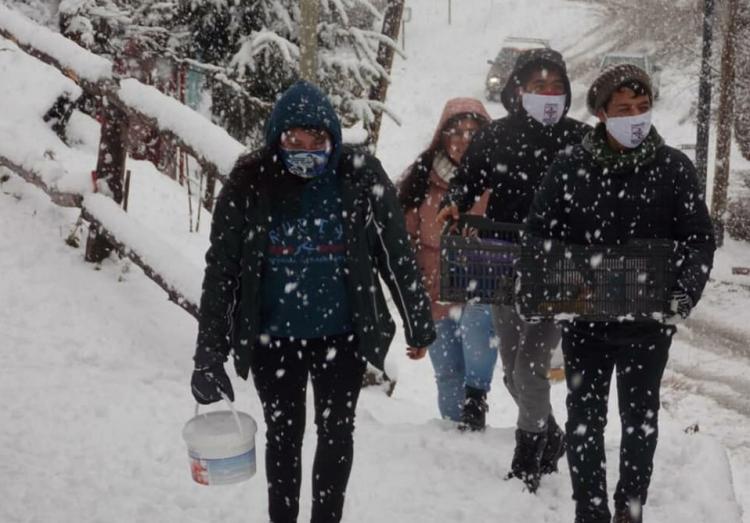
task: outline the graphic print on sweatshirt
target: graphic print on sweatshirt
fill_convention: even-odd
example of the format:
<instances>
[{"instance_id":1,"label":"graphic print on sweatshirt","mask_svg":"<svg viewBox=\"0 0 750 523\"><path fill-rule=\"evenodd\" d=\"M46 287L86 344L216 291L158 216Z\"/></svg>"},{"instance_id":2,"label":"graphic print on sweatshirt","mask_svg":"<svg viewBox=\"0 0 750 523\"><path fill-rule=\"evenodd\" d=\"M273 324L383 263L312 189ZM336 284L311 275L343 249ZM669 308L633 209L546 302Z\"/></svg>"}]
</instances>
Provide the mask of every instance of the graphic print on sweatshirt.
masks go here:
<instances>
[{"instance_id":1,"label":"graphic print on sweatshirt","mask_svg":"<svg viewBox=\"0 0 750 523\"><path fill-rule=\"evenodd\" d=\"M269 241L263 277L262 325L265 334L276 337L317 338L350 332L352 328L345 278L346 252L344 225L341 218L341 204L338 197L304 199L301 217L274 216L269 235Z\"/></svg>"},{"instance_id":2,"label":"graphic print on sweatshirt","mask_svg":"<svg viewBox=\"0 0 750 523\"><path fill-rule=\"evenodd\" d=\"M342 262L345 250L343 224L333 216L328 219L320 218L315 219L311 222L308 218L301 218L294 220L285 220L269 232L269 247L268 252L273 264L279 266L287 264L294 265L299 263L300 257L305 256L305 263L319 263Z\"/></svg>"}]
</instances>

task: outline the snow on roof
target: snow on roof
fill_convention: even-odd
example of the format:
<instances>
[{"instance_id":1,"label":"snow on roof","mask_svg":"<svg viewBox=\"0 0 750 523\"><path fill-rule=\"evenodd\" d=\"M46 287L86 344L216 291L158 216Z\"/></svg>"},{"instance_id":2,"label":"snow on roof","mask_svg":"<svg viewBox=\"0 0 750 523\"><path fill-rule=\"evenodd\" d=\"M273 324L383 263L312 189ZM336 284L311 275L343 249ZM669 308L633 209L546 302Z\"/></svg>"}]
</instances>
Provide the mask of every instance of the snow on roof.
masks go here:
<instances>
[{"instance_id":1,"label":"snow on roof","mask_svg":"<svg viewBox=\"0 0 750 523\"><path fill-rule=\"evenodd\" d=\"M32 46L54 58L64 67L71 70L78 77L92 82L112 78L112 66L111 62L86 50L64 36L34 22L22 14L0 3L0 27L13 35L20 43Z\"/></svg>"},{"instance_id":2,"label":"snow on roof","mask_svg":"<svg viewBox=\"0 0 750 523\"><path fill-rule=\"evenodd\" d=\"M172 132L178 136L197 153L218 167L220 173L227 175L231 170L236 160L245 149L243 145L230 136L224 129L214 124L203 116L177 100L160 92L156 88L145 85L134 79L121 80L119 93L120 99L128 105L149 116L155 118L161 128Z\"/></svg>"}]
</instances>

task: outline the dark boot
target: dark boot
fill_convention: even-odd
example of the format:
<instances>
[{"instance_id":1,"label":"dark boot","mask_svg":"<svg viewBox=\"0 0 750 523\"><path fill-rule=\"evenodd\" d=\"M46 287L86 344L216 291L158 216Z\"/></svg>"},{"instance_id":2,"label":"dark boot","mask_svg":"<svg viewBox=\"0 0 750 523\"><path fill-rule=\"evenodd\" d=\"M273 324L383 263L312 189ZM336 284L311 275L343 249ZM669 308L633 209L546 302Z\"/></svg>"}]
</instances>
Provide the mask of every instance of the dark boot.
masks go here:
<instances>
[{"instance_id":1,"label":"dark boot","mask_svg":"<svg viewBox=\"0 0 750 523\"><path fill-rule=\"evenodd\" d=\"M538 489L541 476L541 471L540 469L542 456L547 442L547 432L535 433L529 432L517 429L515 434L516 436L516 445L511 466L511 472L508 474L507 479L514 477L521 479L532 494Z\"/></svg>"},{"instance_id":2,"label":"dark boot","mask_svg":"<svg viewBox=\"0 0 750 523\"><path fill-rule=\"evenodd\" d=\"M566 439L564 431L558 426L551 413L548 419L547 434L547 442L541 460L540 470L542 474L550 474L558 471L558 462L566 451Z\"/></svg>"},{"instance_id":3,"label":"dark boot","mask_svg":"<svg viewBox=\"0 0 750 523\"><path fill-rule=\"evenodd\" d=\"M464 405L463 403L461 418L458 428L462 431L483 431L486 427L486 414L488 411L488 405L486 401L486 391L470 387L466 387Z\"/></svg>"},{"instance_id":4,"label":"dark boot","mask_svg":"<svg viewBox=\"0 0 750 523\"><path fill-rule=\"evenodd\" d=\"M617 508L614 515L612 519L612 523L642 523L642 507L639 506L635 507L634 506L632 511L630 507Z\"/></svg>"}]
</instances>

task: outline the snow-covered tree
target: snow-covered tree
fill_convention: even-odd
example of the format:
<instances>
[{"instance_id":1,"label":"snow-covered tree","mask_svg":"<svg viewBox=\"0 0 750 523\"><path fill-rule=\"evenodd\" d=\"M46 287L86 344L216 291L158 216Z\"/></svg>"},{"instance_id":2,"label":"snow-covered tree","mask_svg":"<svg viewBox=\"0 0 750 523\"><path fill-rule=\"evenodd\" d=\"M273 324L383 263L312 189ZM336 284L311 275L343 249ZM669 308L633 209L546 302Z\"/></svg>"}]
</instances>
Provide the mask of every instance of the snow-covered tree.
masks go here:
<instances>
[{"instance_id":1,"label":"snow-covered tree","mask_svg":"<svg viewBox=\"0 0 750 523\"><path fill-rule=\"evenodd\" d=\"M213 111L218 121L237 138L253 145L258 143L266 114L279 94L299 77L300 48L298 39L300 18L299 2L291 0L183 0L184 18L189 26L193 55L196 60L223 68L222 80L230 79L246 93L246 97L238 97L235 88L227 82L215 83L212 90ZM318 30L318 83L330 96L346 127L360 121L370 121L383 104L369 100L370 90L386 72L377 61L378 47L382 41L392 42L381 35L382 14L371 0L322 0Z\"/></svg>"},{"instance_id":2,"label":"snow-covered tree","mask_svg":"<svg viewBox=\"0 0 750 523\"><path fill-rule=\"evenodd\" d=\"M114 0L63 0L59 7L60 29L63 34L72 39L82 46L98 54L109 56L114 56L121 47L125 30L131 23L130 11L125 7L120 5Z\"/></svg>"},{"instance_id":3,"label":"snow-covered tree","mask_svg":"<svg viewBox=\"0 0 750 523\"><path fill-rule=\"evenodd\" d=\"M63 0L59 7L61 31L92 51L112 58L126 74L133 74L150 83L156 83L157 68L166 61L175 62L188 60L193 68L205 73L215 120L237 138L253 147L261 142L263 123L277 97L299 77L300 47L299 37L300 8L297 0ZM383 0L321 0L318 28L318 65L317 82L330 96L345 126L372 121L376 112L384 109L383 103L370 99L370 92L387 73L377 59L380 44L396 45L381 34Z\"/></svg>"},{"instance_id":4,"label":"snow-covered tree","mask_svg":"<svg viewBox=\"0 0 750 523\"><path fill-rule=\"evenodd\" d=\"M57 28L57 12L59 0L13 0L11 3L12 7L25 15L39 24L47 26L51 28Z\"/></svg>"},{"instance_id":5,"label":"snow-covered tree","mask_svg":"<svg viewBox=\"0 0 750 523\"><path fill-rule=\"evenodd\" d=\"M60 29L62 33L94 52L116 59L131 48L137 47L140 54L166 55L171 56L179 53L187 37L187 33L181 30L182 25L176 0L61 0L59 8Z\"/></svg>"}]
</instances>

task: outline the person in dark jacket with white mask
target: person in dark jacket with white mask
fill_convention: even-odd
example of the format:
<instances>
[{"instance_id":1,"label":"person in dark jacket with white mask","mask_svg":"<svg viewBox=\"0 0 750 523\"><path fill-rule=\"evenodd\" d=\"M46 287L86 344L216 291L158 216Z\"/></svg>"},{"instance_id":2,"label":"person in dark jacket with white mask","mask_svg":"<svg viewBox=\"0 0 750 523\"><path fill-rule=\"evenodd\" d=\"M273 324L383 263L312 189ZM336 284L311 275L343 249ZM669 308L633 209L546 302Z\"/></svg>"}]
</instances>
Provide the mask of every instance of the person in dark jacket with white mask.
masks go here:
<instances>
[{"instance_id":1,"label":"person in dark jacket with white mask","mask_svg":"<svg viewBox=\"0 0 750 523\"><path fill-rule=\"evenodd\" d=\"M677 276L666 308L675 319L686 318L700 298L712 266L715 247L713 229L693 165L685 155L667 145L651 123L653 92L648 74L633 65L617 65L603 71L590 88L587 99L589 110L601 120L598 126L580 144L556 158L534 200L527 222L528 241L555 239L571 244L592 245L622 245L633 239L666 239L675 241L680 247L675 265ZM614 496L614 523L640 523L653 468L653 459L657 442L660 385L675 327L660 320L600 322L572 321L565 323L562 340L568 389L567 454L576 505L576 523L610 523L607 495L604 440L610 382L616 368L618 401L622 430L621 434L619 479Z\"/></svg>"},{"instance_id":2,"label":"person in dark jacket with white mask","mask_svg":"<svg viewBox=\"0 0 750 523\"><path fill-rule=\"evenodd\" d=\"M535 49L521 53L502 93L502 101L509 116L494 121L475 136L468 150L443 202L444 207L438 219L444 221L468 209L487 190L491 191L486 216L497 222L520 224L525 220L534 195L549 166L559 152L564 151L579 143L591 127L567 116L571 101L571 88L564 60L559 52L549 49ZM521 478L532 493L537 488L542 474L556 471L558 461L564 453L564 434L555 421L550 404L550 386L548 374L552 352L560 340L560 329L552 323L528 324L521 319L512 306L501 305L492 307L495 331L499 337L505 384L518 407L516 444L509 477Z\"/></svg>"},{"instance_id":3,"label":"person in dark jacket with white mask","mask_svg":"<svg viewBox=\"0 0 750 523\"><path fill-rule=\"evenodd\" d=\"M301 80L288 89L276 104L266 126L266 147L239 159L222 190L215 207L203 285L192 387L194 398L203 405L221 400L223 394L233 399L232 386L223 365L231 353L237 373L246 380L250 371L262 404L266 426L266 469L271 523L297 522L301 475L301 449L304 433L308 376L312 383L318 440L312 471L312 523L336 523L342 519L345 492L352 465L355 410L367 361L381 369L395 329L381 289L380 278L387 283L403 321L409 354L423 353L435 337L429 299L422 284L394 186L375 157L352 150L342 144L340 123L329 100L314 86Z\"/></svg>"}]
</instances>

